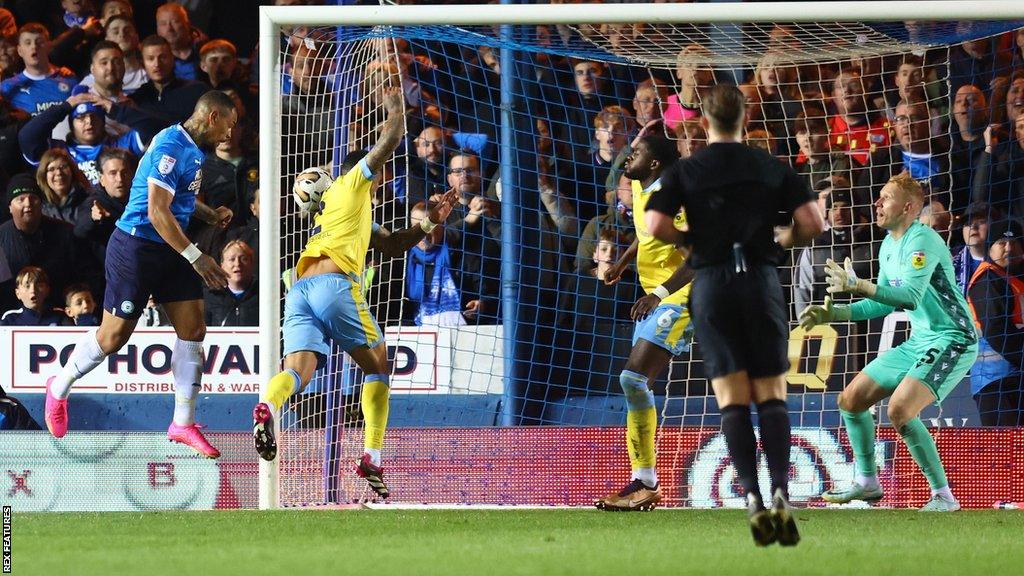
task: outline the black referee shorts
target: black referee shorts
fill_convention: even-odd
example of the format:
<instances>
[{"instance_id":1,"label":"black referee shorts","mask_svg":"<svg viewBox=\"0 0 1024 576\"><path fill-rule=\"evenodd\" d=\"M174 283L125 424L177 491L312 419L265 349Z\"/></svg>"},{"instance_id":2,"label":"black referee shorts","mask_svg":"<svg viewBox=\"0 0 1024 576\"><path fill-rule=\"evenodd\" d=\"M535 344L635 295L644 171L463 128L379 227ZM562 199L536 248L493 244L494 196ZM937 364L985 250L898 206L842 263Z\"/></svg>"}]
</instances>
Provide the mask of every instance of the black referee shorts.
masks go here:
<instances>
[{"instance_id":1,"label":"black referee shorts","mask_svg":"<svg viewBox=\"0 0 1024 576\"><path fill-rule=\"evenodd\" d=\"M746 369L750 378L762 378L780 375L789 371L788 348L788 315L776 268L771 265L749 265L746 274L737 274L731 264L697 269L690 295L690 312L704 365L705 378L712 379Z\"/></svg>"}]
</instances>

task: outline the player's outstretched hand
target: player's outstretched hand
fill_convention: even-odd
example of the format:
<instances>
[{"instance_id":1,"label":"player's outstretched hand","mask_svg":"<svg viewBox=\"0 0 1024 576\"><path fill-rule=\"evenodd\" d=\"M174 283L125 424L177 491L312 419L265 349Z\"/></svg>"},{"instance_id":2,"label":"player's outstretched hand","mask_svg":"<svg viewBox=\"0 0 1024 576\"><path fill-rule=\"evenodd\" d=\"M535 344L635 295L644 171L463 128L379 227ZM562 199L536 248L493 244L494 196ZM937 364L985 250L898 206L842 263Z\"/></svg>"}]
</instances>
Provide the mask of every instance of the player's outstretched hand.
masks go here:
<instances>
[{"instance_id":1,"label":"player's outstretched hand","mask_svg":"<svg viewBox=\"0 0 1024 576\"><path fill-rule=\"evenodd\" d=\"M207 287L211 289L224 289L227 285L227 274L216 262L213 258L206 254L202 254L193 264L193 267L203 280Z\"/></svg>"},{"instance_id":2,"label":"player's outstretched hand","mask_svg":"<svg viewBox=\"0 0 1024 576\"><path fill-rule=\"evenodd\" d=\"M428 216L431 222L438 224L444 223L447 219L459 198L459 192L456 188L452 188L442 195L435 206L431 209Z\"/></svg>"},{"instance_id":3,"label":"player's outstretched hand","mask_svg":"<svg viewBox=\"0 0 1024 576\"><path fill-rule=\"evenodd\" d=\"M809 305L799 314L799 323L800 327L806 330L810 330L816 326L829 323L833 320L834 312L832 296L825 296L824 306L814 305Z\"/></svg>"},{"instance_id":4,"label":"player's outstretched hand","mask_svg":"<svg viewBox=\"0 0 1024 576\"><path fill-rule=\"evenodd\" d=\"M658 307L661 301L661 298L655 294L648 294L638 299L631 310L631 317L634 321L638 321L647 317L654 310Z\"/></svg>"},{"instance_id":5,"label":"player's outstretched hand","mask_svg":"<svg viewBox=\"0 0 1024 576\"><path fill-rule=\"evenodd\" d=\"M853 268L851 259L847 257L842 267L832 259L828 259L825 266L826 280L828 286L826 290L829 294L849 292L848 293L860 294L864 291L861 288L861 281L857 276Z\"/></svg>"},{"instance_id":6,"label":"player's outstretched hand","mask_svg":"<svg viewBox=\"0 0 1024 576\"><path fill-rule=\"evenodd\" d=\"M617 283L621 280L625 266L620 266L617 262L607 269L602 279L605 285L613 285Z\"/></svg>"},{"instance_id":7,"label":"player's outstretched hand","mask_svg":"<svg viewBox=\"0 0 1024 576\"><path fill-rule=\"evenodd\" d=\"M226 229L233 218L233 211L224 206L222 206L215 209L217 221L212 223L221 229Z\"/></svg>"},{"instance_id":8,"label":"player's outstretched hand","mask_svg":"<svg viewBox=\"0 0 1024 576\"><path fill-rule=\"evenodd\" d=\"M390 86L383 89L383 104L388 113L393 114L397 114L404 113L405 109L403 102L403 95L400 87L394 86Z\"/></svg>"}]
</instances>

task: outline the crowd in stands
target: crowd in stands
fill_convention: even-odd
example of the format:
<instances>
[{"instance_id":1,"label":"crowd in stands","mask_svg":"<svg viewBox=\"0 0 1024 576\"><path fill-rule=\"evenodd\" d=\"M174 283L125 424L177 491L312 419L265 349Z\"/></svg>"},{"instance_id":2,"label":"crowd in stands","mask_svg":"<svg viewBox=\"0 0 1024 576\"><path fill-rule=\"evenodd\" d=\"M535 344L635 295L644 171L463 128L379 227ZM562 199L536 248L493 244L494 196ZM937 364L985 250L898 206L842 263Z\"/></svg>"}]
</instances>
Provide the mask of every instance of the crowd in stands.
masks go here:
<instances>
[{"instance_id":1,"label":"crowd in stands","mask_svg":"<svg viewBox=\"0 0 1024 576\"><path fill-rule=\"evenodd\" d=\"M1021 236L1019 220L1024 214L1024 30L926 51L797 65L786 58L799 36L793 26L779 25L746 32L764 44L763 56L747 69L711 67L714 45L682 42L675 68L651 68L543 53L519 53L514 116L518 213L522 283L535 287L537 341L558 349L601 348L600 337L629 322L629 309L640 290L633 272L613 286L604 285L602 271L634 241L631 188L621 168L637 135L659 132L675 140L684 159L708 145L699 112L702 95L717 82L738 83L748 99L747 141L792 164L817 194L830 227L812 246L793 253L783 279L795 311L824 297L823 261L851 257L860 276L873 277L880 235L871 206L888 177L907 170L930 192L921 220L949 239L961 287L970 298L989 351L971 380L979 405L1022 424ZM206 90L221 90L235 98L240 120L231 140L220 145L205 161L199 198L212 207L228 206L235 215L227 231L192 222L187 233L205 252L217 255L231 279L228 288L205 295L209 325L257 325L258 189L255 33L241 33L232 4L203 0L168 2L145 0L7 2L0 14L0 183L10 207L0 226L0 311L4 325L89 325L102 313L105 244L124 208L138 159L155 133L185 119ZM496 48L417 39L378 42L375 60L354 75L341 68L333 30L288 28L281 45L285 75L280 106L285 180L306 167L332 165L336 149L372 146L379 121L377 95L383 85L399 82L407 105L407 141L383 175L376 202L378 223L395 229L417 224L445 190L458 189L461 198L452 215L399 261L372 255L369 299L383 324L495 324L501 322L502 190L499 160L502 65ZM555 47L579 36L597 35L614 47L661 33L656 26L537 27L530 41ZM286 214L282 253L297 254L310 226ZM345 116L337 110L341 83L357 83L362 95ZM150 307L142 322L160 324L160 310ZM276 0L279 6L312 2Z\"/></svg>"},{"instance_id":2,"label":"crowd in stands","mask_svg":"<svg viewBox=\"0 0 1024 576\"><path fill-rule=\"evenodd\" d=\"M126 204L137 164L153 135L190 115L198 98L210 89L224 90L237 101L240 121L232 139L207 156L200 198L212 206L228 206L236 215L227 231L193 223L187 233L207 251L217 256L230 277L228 289L207 293L207 321L212 325L257 326L255 255L257 191L255 113L255 79L245 64L255 47L255 37L233 34L234 40L210 35L214 29L230 31L212 1L156 2L141 0L57 0L32 2L9 2L0 11L0 183L9 207L0 220L0 324L11 326L66 325L97 325L102 311L106 244ZM149 326L165 323L159 310L151 306L141 321ZM255 17L256 5L246 7Z\"/></svg>"}]
</instances>

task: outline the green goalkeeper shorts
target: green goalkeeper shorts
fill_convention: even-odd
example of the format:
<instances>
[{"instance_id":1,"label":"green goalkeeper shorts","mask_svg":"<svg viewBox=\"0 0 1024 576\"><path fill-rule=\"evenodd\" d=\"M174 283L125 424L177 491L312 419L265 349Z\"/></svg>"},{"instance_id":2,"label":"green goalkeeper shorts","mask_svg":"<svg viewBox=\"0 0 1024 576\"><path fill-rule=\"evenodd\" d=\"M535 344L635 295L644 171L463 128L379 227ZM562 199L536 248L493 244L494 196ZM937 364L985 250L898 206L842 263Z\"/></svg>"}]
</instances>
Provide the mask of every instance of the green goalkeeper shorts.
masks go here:
<instances>
[{"instance_id":1,"label":"green goalkeeper shorts","mask_svg":"<svg viewBox=\"0 0 1024 576\"><path fill-rule=\"evenodd\" d=\"M978 344L955 338L942 337L925 342L910 340L882 354L868 364L862 371L881 387L891 392L908 376L919 380L931 390L936 398L936 402L941 402L969 372L977 357Z\"/></svg>"}]
</instances>

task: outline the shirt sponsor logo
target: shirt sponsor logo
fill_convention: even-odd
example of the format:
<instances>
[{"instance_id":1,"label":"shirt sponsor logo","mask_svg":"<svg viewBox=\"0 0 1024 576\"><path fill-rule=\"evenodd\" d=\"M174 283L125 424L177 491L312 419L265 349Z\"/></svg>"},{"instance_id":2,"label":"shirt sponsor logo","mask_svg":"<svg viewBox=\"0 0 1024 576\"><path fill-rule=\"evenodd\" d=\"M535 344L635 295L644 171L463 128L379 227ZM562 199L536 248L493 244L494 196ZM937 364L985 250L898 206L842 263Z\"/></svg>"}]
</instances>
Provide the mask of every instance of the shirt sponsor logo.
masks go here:
<instances>
[{"instance_id":1,"label":"shirt sponsor logo","mask_svg":"<svg viewBox=\"0 0 1024 576\"><path fill-rule=\"evenodd\" d=\"M916 251L911 254L911 264L913 268L918 269L922 269L926 264L926 259L925 252L921 251Z\"/></svg>"},{"instance_id":2,"label":"shirt sponsor logo","mask_svg":"<svg viewBox=\"0 0 1024 576\"><path fill-rule=\"evenodd\" d=\"M168 155L163 155L160 160L158 164L158 172L163 175L168 175L173 169L176 163L176 159Z\"/></svg>"}]
</instances>

